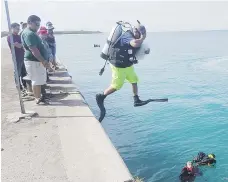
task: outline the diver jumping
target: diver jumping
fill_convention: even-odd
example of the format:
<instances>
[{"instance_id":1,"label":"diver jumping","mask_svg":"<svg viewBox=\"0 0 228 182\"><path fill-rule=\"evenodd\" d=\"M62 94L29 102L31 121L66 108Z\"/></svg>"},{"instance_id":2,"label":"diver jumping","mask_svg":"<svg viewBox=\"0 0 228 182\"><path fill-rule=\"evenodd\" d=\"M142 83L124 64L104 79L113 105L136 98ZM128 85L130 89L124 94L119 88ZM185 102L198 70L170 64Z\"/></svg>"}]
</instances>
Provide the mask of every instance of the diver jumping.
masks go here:
<instances>
[{"instance_id":1,"label":"diver jumping","mask_svg":"<svg viewBox=\"0 0 228 182\"><path fill-rule=\"evenodd\" d=\"M100 113L99 121L101 122L105 116L106 112L104 105L104 101L107 96L113 93L118 90L123 86L125 79L132 84L132 88L134 96L134 107L142 106L154 101L157 102L165 102L169 99L149 99L145 101L140 100L138 94L138 87L137 83L138 81L138 77L134 69L134 64L138 63L136 55L144 41L147 35L145 26L141 25L141 23L137 20L138 24L133 28L129 23L120 21L113 29L101 53L101 57L107 61L107 60L111 63L112 77L112 81L110 86L102 93L96 94L96 101L101 112ZM126 28L126 25L130 25L130 29L124 32L123 28ZM149 49L144 51L144 54L149 54ZM102 74L104 70L105 65L101 70L100 75Z\"/></svg>"}]
</instances>

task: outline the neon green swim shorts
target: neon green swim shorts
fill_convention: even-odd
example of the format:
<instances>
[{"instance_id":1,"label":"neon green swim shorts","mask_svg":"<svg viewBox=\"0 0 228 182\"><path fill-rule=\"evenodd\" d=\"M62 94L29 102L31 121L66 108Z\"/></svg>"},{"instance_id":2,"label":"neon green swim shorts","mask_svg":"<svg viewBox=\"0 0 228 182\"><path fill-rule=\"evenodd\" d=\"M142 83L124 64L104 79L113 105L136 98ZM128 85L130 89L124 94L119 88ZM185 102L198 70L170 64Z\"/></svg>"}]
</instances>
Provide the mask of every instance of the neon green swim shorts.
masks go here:
<instances>
[{"instance_id":1,"label":"neon green swim shorts","mask_svg":"<svg viewBox=\"0 0 228 182\"><path fill-rule=\"evenodd\" d=\"M123 86L125 79L129 81L128 82L132 84L133 83L137 83L138 81L138 77L135 72L133 66L125 68L118 68L112 65L111 64L112 76L112 81L111 85L114 89L118 90Z\"/></svg>"}]
</instances>

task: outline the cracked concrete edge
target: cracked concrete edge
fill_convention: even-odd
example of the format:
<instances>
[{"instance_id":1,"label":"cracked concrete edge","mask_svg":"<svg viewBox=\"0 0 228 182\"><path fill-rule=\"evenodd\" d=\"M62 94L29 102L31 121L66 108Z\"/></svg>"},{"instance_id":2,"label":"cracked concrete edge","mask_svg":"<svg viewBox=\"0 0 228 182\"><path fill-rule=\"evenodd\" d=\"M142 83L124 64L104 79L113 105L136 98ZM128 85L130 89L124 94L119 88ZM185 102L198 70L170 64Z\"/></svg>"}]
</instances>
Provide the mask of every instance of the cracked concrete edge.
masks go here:
<instances>
[{"instance_id":1,"label":"cracked concrete edge","mask_svg":"<svg viewBox=\"0 0 228 182\"><path fill-rule=\"evenodd\" d=\"M115 164L116 163L120 163L118 164L120 168L121 169L123 170L119 171L119 172L123 174L119 174L119 179L121 179L122 180L117 182L131 181L133 182L134 180L134 179L126 165L124 161L115 147L108 136L104 129L100 124L99 127L93 129L96 129L103 134L104 140L103 138L104 143L103 144L104 146L107 145L107 149L112 151L109 151L115 155L113 156L116 160ZM87 103L85 98L78 88L76 87L74 82L72 80L72 83L75 87L77 91L75 92L77 93L72 92L72 94L77 94L82 101L87 105L89 111L93 117L92 120L96 119L95 120L99 123L99 122L95 117L92 112L88 104ZM58 63L65 68L67 73L69 74L67 69L62 62L58 59ZM66 170L68 171L68 175L72 177L75 177L70 169L70 171ZM113 162L110 162L115 159L111 159L111 161L106 164L111 163ZM106 178L106 174L105 176L101 177L102 178ZM116 175L114 171L113 177ZM63 142L62 140L61 144ZM109 167L111 167L110 165Z\"/></svg>"}]
</instances>

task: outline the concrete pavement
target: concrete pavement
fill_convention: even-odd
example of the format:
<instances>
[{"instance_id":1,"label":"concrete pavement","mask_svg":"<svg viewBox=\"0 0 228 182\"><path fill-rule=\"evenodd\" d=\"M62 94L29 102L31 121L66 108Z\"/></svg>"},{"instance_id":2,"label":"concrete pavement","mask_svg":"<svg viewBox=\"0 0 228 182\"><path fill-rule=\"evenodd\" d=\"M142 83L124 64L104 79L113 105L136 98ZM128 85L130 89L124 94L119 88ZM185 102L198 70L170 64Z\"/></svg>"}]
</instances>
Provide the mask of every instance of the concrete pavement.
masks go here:
<instances>
[{"instance_id":1,"label":"concrete pavement","mask_svg":"<svg viewBox=\"0 0 228 182\"><path fill-rule=\"evenodd\" d=\"M94 116L79 91L75 87L67 71L63 68L52 76L49 90L52 94L51 105L46 106L42 105L36 105L34 101L25 102L25 106L26 110L36 111L38 116L28 119L23 119L16 123L11 123L7 122L7 115L20 111L19 103L13 76L13 67L10 53L8 49L2 49L2 125L2 182L49 182L51 181L58 182L123 182L132 179L131 175L125 164L100 124Z\"/></svg>"}]
</instances>

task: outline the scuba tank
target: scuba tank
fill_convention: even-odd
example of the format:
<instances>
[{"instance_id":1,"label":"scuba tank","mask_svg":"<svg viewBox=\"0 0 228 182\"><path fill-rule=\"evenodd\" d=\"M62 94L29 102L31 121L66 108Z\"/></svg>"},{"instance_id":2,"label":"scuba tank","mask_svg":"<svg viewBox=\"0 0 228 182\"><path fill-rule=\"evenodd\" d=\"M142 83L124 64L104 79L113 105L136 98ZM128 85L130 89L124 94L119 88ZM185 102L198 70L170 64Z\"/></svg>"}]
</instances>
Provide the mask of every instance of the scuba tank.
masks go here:
<instances>
[{"instance_id":1,"label":"scuba tank","mask_svg":"<svg viewBox=\"0 0 228 182\"><path fill-rule=\"evenodd\" d=\"M125 29L131 30L132 32L132 27L130 23L125 22L121 21L117 22L116 21L116 26L113 27L110 33L106 43L105 44L101 52L100 57L105 60L106 60L104 65L102 69L100 70L99 75L102 75L103 73L108 60L112 59L111 58L110 54L113 54L115 50L114 49L115 44L119 41L122 35L126 32ZM128 28L127 26L128 24Z\"/></svg>"},{"instance_id":2,"label":"scuba tank","mask_svg":"<svg viewBox=\"0 0 228 182\"><path fill-rule=\"evenodd\" d=\"M100 55L102 59L106 60L109 59L110 54L110 50L112 46L121 35L122 34L122 30L121 25L118 24L114 27L113 27L109 36L106 43L105 44L101 52L101 55Z\"/></svg>"},{"instance_id":3,"label":"scuba tank","mask_svg":"<svg viewBox=\"0 0 228 182\"><path fill-rule=\"evenodd\" d=\"M113 48L114 46L125 32L127 32L123 29L126 28L126 24L129 24L131 26L129 23L121 21L117 22L117 25L113 27L110 33L106 43L105 44L101 52L101 55L100 55L102 59L106 60L110 59L110 53L114 52L113 51Z\"/></svg>"}]
</instances>

